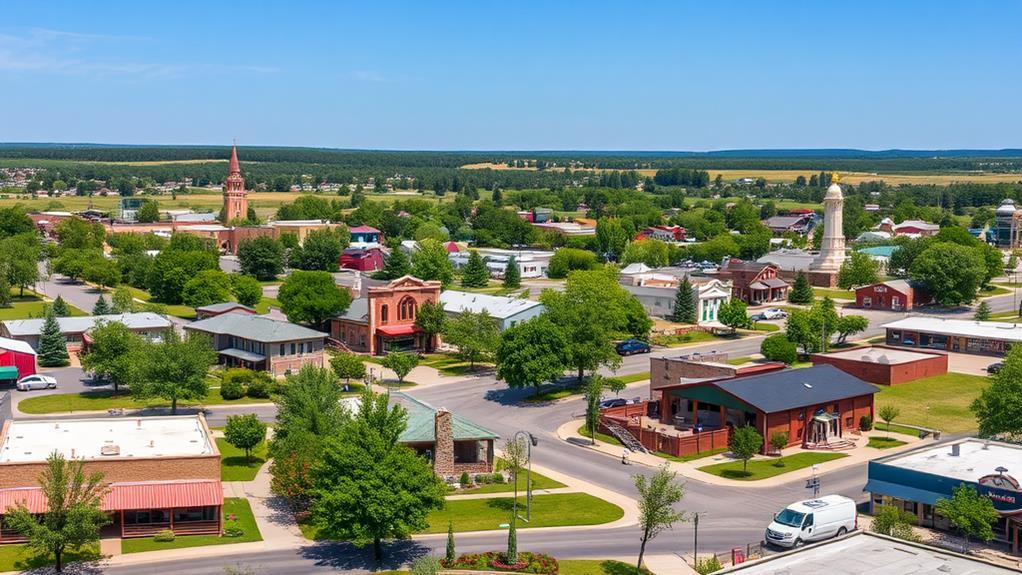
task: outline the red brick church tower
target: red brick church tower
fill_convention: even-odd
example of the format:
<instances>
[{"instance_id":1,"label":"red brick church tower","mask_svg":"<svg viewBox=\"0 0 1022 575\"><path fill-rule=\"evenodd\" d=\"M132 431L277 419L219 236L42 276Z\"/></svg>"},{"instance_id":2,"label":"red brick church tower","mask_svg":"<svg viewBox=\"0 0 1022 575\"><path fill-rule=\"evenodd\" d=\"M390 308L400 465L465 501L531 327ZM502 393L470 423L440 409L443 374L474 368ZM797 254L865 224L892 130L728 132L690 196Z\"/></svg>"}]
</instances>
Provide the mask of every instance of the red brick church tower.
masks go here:
<instances>
[{"instance_id":1,"label":"red brick church tower","mask_svg":"<svg viewBox=\"0 0 1022 575\"><path fill-rule=\"evenodd\" d=\"M223 216L225 224L239 218L243 219L247 217L247 196L244 179L241 175L237 152L235 144L232 149L228 176L225 181L224 192Z\"/></svg>"}]
</instances>

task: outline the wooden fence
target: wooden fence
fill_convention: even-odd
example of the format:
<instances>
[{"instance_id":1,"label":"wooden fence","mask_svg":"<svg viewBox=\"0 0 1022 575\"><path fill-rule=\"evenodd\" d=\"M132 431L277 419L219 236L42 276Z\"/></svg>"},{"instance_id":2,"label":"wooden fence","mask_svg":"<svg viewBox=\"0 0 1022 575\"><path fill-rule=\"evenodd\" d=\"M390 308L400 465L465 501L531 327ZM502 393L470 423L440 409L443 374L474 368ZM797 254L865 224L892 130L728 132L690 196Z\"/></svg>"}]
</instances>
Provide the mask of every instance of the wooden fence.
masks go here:
<instances>
[{"instance_id":1,"label":"wooden fence","mask_svg":"<svg viewBox=\"0 0 1022 575\"><path fill-rule=\"evenodd\" d=\"M649 451L665 453L677 457L685 457L705 452L727 448L729 443L729 431L728 427L682 435L661 432L641 425L642 417L646 415L648 402L601 409L600 432L610 434L605 422L612 422L626 429Z\"/></svg>"}]
</instances>

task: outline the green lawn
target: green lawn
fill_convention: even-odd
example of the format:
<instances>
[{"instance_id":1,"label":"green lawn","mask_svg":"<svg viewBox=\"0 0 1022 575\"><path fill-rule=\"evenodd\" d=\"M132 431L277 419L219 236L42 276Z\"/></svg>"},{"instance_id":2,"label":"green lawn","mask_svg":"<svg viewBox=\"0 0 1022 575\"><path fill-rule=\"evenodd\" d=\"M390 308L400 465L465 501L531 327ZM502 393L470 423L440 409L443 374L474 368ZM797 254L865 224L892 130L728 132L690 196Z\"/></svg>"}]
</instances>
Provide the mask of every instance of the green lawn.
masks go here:
<instances>
[{"instance_id":1,"label":"green lawn","mask_svg":"<svg viewBox=\"0 0 1022 575\"><path fill-rule=\"evenodd\" d=\"M449 354L438 353L429 355L422 359L419 365L435 368L444 375L452 376L456 376L474 373L493 369L493 365L485 363L478 363L473 366L468 362Z\"/></svg>"},{"instance_id":2,"label":"green lawn","mask_svg":"<svg viewBox=\"0 0 1022 575\"><path fill-rule=\"evenodd\" d=\"M259 314L264 314L268 313L270 307L274 307L279 309L281 305L277 299L263 296L261 300L257 303L255 307Z\"/></svg>"},{"instance_id":3,"label":"green lawn","mask_svg":"<svg viewBox=\"0 0 1022 575\"><path fill-rule=\"evenodd\" d=\"M247 461L243 450L233 446L223 437L214 439L221 454L221 480L226 481L252 481L267 458L267 443L265 440L251 450L251 462Z\"/></svg>"},{"instance_id":4,"label":"green lawn","mask_svg":"<svg viewBox=\"0 0 1022 575\"><path fill-rule=\"evenodd\" d=\"M163 399L154 399L142 401L133 399L126 391L115 394L111 391L91 391L79 393L42 395L25 399L18 404L18 410L28 414L42 414L81 411L101 411L120 408L129 409L139 409L149 407L170 407L170 402ZM203 400L179 400L178 407L193 405L238 405L271 403L270 399L244 397L236 400L224 400L219 393L219 389L211 388Z\"/></svg>"},{"instance_id":5,"label":"green lawn","mask_svg":"<svg viewBox=\"0 0 1022 575\"><path fill-rule=\"evenodd\" d=\"M855 292L848 290L813 287L814 295L819 298L828 297L832 299L836 299L855 300Z\"/></svg>"},{"instance_id":6,"label":"green lawn","mask_svg":"<svg viewBox=\"0 0 1022 575\"><path fill-rule=\"evenodd\" d=\"M596 438L598 441L602 441L609 444L618 445L623 445L615 437L596 431ZM586 425L584 423L577 431L581 436L588 438L592 437Z\"/></svg>"},{"instance_id":7,"label":"green lawn","mask_svg":"<svg viewBox=\"0 0 1022 575\"><path fill-rule=\"evenodd\" d=\"M243 498L224 498L223 511L225 518L233 514L244 533L238 537L224 537L213 535L180 536L169 542L157 542L151 538L122 539L122 554L213 545L261 541L262 539L248 500Z\"/></svg>"},{"instance_id":8,"label":"green lawn","mask_svg":"<svg viewBox=\"0 0 1022 575\"><path fill-rule=\"evenodd\" d=\"M509 483L497 483L483 484L476 488L455 491L455 493L477 494L490 493L500 493L513 492L516 484L508 482ZM531 472L533 490L546 489L553 489L565 487L564 484L535 472ZM518 489L520 493L525 492L527 484L527 474L523 471L519 476L517 482ZM504 460L498 459L496 467L497 471L504 469L505 464Z\"/></svg>"},{"instance_id":9,"label":"green lawn","mask_svg":"<svg viewBox=\"0 0 1022 575\"><path fill-rule=\"evenodd\" d=\"M656 452L656 455L665 459L677 462L687 462L724 453L728 451L727 447L709 450L686 456L679 457L663 452Z\"/></svg>"},{"instance_id":10,"label":"green lawn","mask_svg":"<svg viewBox=\"0 0 1022 575\"><path fill-rule=\"evenodd\" d=\"M11 292L13 296L9 307L0 307L0 321L8 320L38 318L43 317L44 313L44 308L47 303L41 296L30 290L26 290L24 296L18 296L19 290L16 288L12 288ZM82 316L89 314L69 304L68 305L71 316Z\"/></svg>"},{"instance_id":11,"label":"green lawn","mask_svg":"<svg viewBox=\"0 0 1022 575\"><path fill-rule=\"evenodd\" d=\"M743 463L739 460L699 467L700 471L726 478L745 481L754 481L772 477L807 467L816 464L847 457L845 453L805 452L801 452L793 455L777 458L749 460L747 471L743 471ZM783 460L783 467L777 464Z\"/></svg>"},{"instance_id":12,"label":"green lawn","mask_svg":"<svg viewBox=\"0 0 1022 575\"><path fill-rule=\"evenodd\" d=\"M624 513L620 507L591 495L583 493L533 495L531 522L518 521L517 529L577 525L595 525L611 522L621 518ZM420 533L447 533L449 523L453 525L454 532L459 532L503 529L499 525L509 522L513 501L510 497L479 499L447 500L445 509L430 513L427 519L430 527ZM300 523L301 532L308 539L319 539L318 530L312 523ZM525 517L525 496L521 494L518 498L519 515Z\"/></svg>"},{"instance_id":13,"label":"green lawn","mask_svg":"<svg viewBox=\"0 0 1022 575\"><path fill-rule=\"evenodd\" d=\"M193 320L196 316L195 308L181 304L158 304L165 308L167 314L184 319ZM121 287L127 288L135 298L145 302L150 302L151 296L147 291L124 284Z\"/></svg>"},{"instance_id":14,"label":"green lawn","mask_svg":"<svg viewBox=\"0 0 1022 575\"><path fill-rule=\"evenodd\" d=\"M989 383L987 376L981 376L953 373L948 373L907 383L890 386L880 386L880 392L875 395L875 401L878 411L881 406L891 404L901 410L896 422L940 429L951 434L975 430L977 426L974 414L968 408L972 402Z\"/></svg>"},{"instance_id":15,"label":"green lawn","mask_svg":"<svg viewBox=\"0 0 1022 575\"><path fill-rule=\"evenodd\" d=\"M583 391L582 387L577 385L572 384L567 386L558 386L547 389L538 393L534 393L523 400L528 403L548 402L576 395L581 395ZM649 371L617 376L613 376L613 379L617 379L626 385L640 381L648 380L650 376Z\"/></svg>"},{"instance_id":16,"label":"green lawn","mask_svg":"<svg viewBox=\"0 0 1022 575\"><path fill-rule=\"evenodd\" d=\"M650 378L650 372L646 371L644 372L639 372L631 374L621 375L615 375L613 379L617 379L627 384L628 384L640 381L647 380Z\"/></svg>"},{"instance_id":17,"label":"green lawn","mask_svg":"<svg viewBox=\"0 0 1022 575\"><path fill-rule=\"evenodd\" d=\"M596 559L594 560L558 560L559 568L559 575L636 575L636 565L615 560L604 560ZM652 575L652 573L643 567L641 575Z\"/></svg>"},{"instance_id":18,"label":"green lawn","mask_svg":"<svg viewBox=\"0 0 1022 575\"><path fill-rule=\"evenodd\" d=\"M1011 290L1007 288L995 285L992 285L987 288L981 289L978 294L978 297L983 298L990 297L1007 294L1011 294Z\"/></svg>"},{"instance_id":19,"label":"green lawn","mask_svg":"<svg viewBox=\"0 0 1022 575\"><path fill-rule=\"evenodd\" d=\"M886 449L896 447L907 444L907 442L896 439L893 437L879 437L875 436L869 438L868 447L880 449Z\"/></svg>"},{"instance_id":20,"label":"green lawn","mask_svg":"<svg viewBox=\"0 0 1022 575\"><path fill-rule=\"evenodd\" d=\"M651 338L651 343L655 345L670 347L674 347L699 342L712 341L718 337L711 333L703 331L692 331L681 335L673 335L655 336Z\"/></svg>"},{"instance_id":21,"label":"green lawn","mask_svg":"<svg viewBox=\"0 0 1022 575\"><path fill-rule=\"evenodd\" d=\"M919 433L919 430L912 428L897 425L893 423L889 426L886 423L882 422L875 422L874 426L876 430L892 433L907 435L911 437L918 437Z\"/></svg>"},{"instance_id":22,"label":"green lawn","mask_svg":"<svg viewBox=\"0 0 1022 575\"><path fill-rule=\"evenodd\" d=\"M39 569L53 564L54 560L51 554L42 554L22 544L11 544L7 545L0 545L0 572L31 570ZM71 552L65 553L65 569L69 563L77 561L93 561L101 559L98 545L91 545L78 552Z\"/></svg>"},{"instance_id":23,"label":"green lawn","mask_svg":"<svg viewBox=\"0 0 1022 575\"><path fill-rule=\"evenodd\" d=\"M756 322L753 323L752 331L771 332L775 332L780 330L782 326L775 324Z\"/></svg>"}]
</instances>

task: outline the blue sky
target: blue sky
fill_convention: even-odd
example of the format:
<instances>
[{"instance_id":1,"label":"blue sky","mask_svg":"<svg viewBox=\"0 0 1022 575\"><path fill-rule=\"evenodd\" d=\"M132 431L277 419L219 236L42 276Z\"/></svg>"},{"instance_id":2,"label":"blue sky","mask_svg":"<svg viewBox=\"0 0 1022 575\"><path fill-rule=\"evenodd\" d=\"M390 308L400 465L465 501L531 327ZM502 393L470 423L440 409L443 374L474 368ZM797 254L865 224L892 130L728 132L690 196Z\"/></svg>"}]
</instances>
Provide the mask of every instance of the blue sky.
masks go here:
<instances>
[{"instance_id":1,"label":"blue sky","mask_svg":"<svg viewBox=\"0 0 1022 575\"><path fill-rule=\"evenodd\" d=\"M37 141L166 144L238 144L403 149L488 149L703 150L745 148L1022 148L1022 73L1022 2L855 1L841 2L468 1L258 2L52 2L5 0L0 26L0 141Z\"/></svg>"}]
</instances>

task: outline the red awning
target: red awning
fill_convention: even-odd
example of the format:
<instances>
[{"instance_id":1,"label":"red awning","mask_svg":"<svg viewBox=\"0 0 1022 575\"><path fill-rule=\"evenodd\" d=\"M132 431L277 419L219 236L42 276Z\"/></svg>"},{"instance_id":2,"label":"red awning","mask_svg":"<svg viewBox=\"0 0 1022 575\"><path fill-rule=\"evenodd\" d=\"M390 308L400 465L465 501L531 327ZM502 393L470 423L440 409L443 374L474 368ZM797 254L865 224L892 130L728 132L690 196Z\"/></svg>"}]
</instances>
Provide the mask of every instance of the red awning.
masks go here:
<instances>
[{"instance_id":1,"label":"red awning","mask_svg":"<svg viewBox=\"0 0 1022 575\"><path fill-rule=\"evenodd\" d=\"M207 480L205 481L182 481L123 483L112 484L103 504L104 510L156 509L164 508L223 505L223 489L220 481Z\"/></svg>"},{"instance_id":2,"label":"red awning","mask_svg":"<svg viewBox=\"0 0 1022 575\"><path fill-rule=\"evenodd\" d=\"M0 514L5 513L17 507L21 504L25 506L30 513L42 513L46 511L47 501L41 489L37 487L23 488L0 489Z\"/></svg>"},{"instance_id":3,"label":"red awning","mask_svg":"<svg viewBox=\"0 0 1022 575\"><path fill-rule=\"evenodd\" d=\"M179 507L220 506L223 502L223 489L220 481L210 480L198 481L162 481L111 484L102 506L105 511L140 509L161 509ZM44 513L47 508L47 501L41 489L37 487L25 488L0 489L0 515L16 507L23 503L31 513Z\"/></svg>"},{"instance_id":4,"label":"red awning","mask_svg":"<svg viewBox=\"0 0 1022 575\"><path fill-rule=\"evenodd\" d=\"M377 331L386 336L398 336L411 335L422 331L414 325L400 325L398 326L381 326L377 328Z\"/></svg>"}]
</instances>

